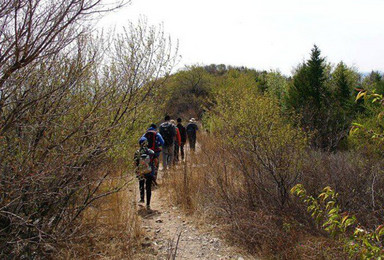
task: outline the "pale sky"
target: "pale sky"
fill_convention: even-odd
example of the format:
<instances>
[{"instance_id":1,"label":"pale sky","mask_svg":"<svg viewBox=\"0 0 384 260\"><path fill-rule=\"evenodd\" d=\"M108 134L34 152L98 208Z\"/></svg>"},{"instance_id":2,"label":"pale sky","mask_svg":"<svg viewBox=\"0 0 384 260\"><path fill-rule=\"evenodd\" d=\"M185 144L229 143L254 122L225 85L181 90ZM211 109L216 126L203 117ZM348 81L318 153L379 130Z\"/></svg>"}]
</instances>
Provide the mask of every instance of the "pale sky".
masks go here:
<instances>
[{"instance_id":1,"label":"pale sky","mask_svg":"<svg viewBox=\"0 0 384 260\"><path fill-rule=\"evenodd\" d=\"M171 36L173 40L179 39L179 53L182 57L178 67L195 64L208 65L213 63L247 67L262 70L277 69L289 76L293 68L308 57L313 44L317 44L328 62L337 63L342 60L348 65L356 67L360 72L369 72L373 70L384 71L384 0L239 0L235 1L219 0L196 0L192 1L178 0L132 0L131 4L116 12L110 14L101 21L100 25L106 26L115 25L119 27L125 25L128 20L136 23L141 15L145 16L150 24L156 25L160 23L164 23L164 31Z\"/></svg>"}]
</instances>

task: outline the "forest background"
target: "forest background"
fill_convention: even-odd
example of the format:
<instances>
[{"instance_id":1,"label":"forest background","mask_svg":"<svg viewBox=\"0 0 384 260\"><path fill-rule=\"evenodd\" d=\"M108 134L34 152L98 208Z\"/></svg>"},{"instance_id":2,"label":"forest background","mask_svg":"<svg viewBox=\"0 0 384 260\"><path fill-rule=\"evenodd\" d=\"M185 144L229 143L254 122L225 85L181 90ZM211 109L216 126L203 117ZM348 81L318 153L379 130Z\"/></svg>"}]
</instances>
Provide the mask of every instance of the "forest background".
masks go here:
<instances>
[{"instance_id":1,"label":"forest background","mask_svg":"<svg viewBox=\"0 0 384 260\"><path fill-rule=\"evenodd\" d=\"M186 119L194 117L202 121L205 134L201 136L202 155L189 158L207 166L199 171L189 169L188 177L173 176L169 182L175 203L179 203L188 213L205 214L213 221L220 223L230 241L245 248L252 254L289 259L309 259L357 257L362 259L383 255L383 190L383 110L384 78L381 72L373 71L367 76L343 63L330 64L315 45L308 59L297 66L292 76L287 77L276 71L258 71L253 69L223 65L191 66L172 74L172 69L178 60L177 47L164 33L162 27L149 26L144 19L137 24L128 24L122 33L97 33L91 30L92 23L100 14L119 8L124 2L106 5L97 0L77 1L18 0L3 2L0 8L0 151L1 164L0 196L0 252L2 257L44 258L56 255L62 258L85 257L98 254L131 256L137 248L140 232L137 216L121 203L135 179L131 159L139 137L152 122L159 123L165 114ZM115 248L107 247L109 238L115 240ZM291 188L305 202L303 203L290 193Z\"/></svg>"}]
</instances>

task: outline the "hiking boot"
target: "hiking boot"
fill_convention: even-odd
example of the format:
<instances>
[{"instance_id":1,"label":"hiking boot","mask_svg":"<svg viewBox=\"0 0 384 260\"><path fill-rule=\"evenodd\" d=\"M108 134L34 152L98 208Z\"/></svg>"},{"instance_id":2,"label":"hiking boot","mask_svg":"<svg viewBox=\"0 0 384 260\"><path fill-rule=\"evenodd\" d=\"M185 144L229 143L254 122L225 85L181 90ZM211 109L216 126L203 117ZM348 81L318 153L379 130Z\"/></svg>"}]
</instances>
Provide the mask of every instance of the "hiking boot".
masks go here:
<instances>
[{"instance_id":1,"label":"hiking boot","mask_svg":"<svg viewBox=\"0 0 384 260\"><path fill-rule=\"evenodd\" d=\"M147 205L146 207L147 211L151 211L151 209L150 205Z\"/></svg>"},{"instance_id":2,"label":"hiking boot","mask_svg":"<svg viewBox=\"0 0 384 260\"><path fill-rule=\"evenodd\" d=\"M144 203L144 199L140 199L138 203Z\"/></svg>"}]
</instances>

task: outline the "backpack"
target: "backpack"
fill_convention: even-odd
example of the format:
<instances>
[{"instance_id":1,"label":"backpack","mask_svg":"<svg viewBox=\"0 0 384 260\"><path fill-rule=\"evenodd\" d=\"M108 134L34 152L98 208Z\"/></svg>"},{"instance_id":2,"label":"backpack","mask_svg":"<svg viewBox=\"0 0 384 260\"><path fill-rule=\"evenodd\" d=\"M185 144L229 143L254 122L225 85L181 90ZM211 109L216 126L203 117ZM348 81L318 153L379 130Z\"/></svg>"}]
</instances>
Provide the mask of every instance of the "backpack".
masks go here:
<instances>
[{"instance_id":1,"label":"backpack","mask_svg":"<svg viewBox=\"0 0 384 260\"><path fill-rule=\"evenodd\" d=\"M157 132L155 131L149 130L151 131L147 131L144 135L144 137L146 137L148 141L148 148L156 152L160 150L159 147L156 147L156 138Z\"/></svg>"},{"instance_id":2,"label":"backpack","mask_svg":"<svg viewBox=\"0 0 384 260\"><path fill-rule=\"evenodd\" d=\"M149 154L144 152L145 151L139 151L139 155L137 159L138 159L137 172L136 170L137 175L142 177L146 174L148 174L152 173L151 159Z\"/></svg>"},{"instance_id":3,"label":"backpack","mask_svg":"<svg viewBox=\"0 0 384 260\"><path fill-rule=\"evenodd\" d=\"M187 134L190 137L195 138L196 136L197 125L193 123L189 123L186 128Z\"/></svg>"},{"instance_id":4,"label":"backpack","mask_svg":"<svg viewBox=\"0 0 384 260\"><path fill-rule=\"evenodd\" d=\"M164 140L164 144L165 146L169 146L173 144L174 142L174 136L176 135L175 131L175 127L170 123L163 123L160 127L160 133L162 136Z\"/></svg>"}]
</instances>

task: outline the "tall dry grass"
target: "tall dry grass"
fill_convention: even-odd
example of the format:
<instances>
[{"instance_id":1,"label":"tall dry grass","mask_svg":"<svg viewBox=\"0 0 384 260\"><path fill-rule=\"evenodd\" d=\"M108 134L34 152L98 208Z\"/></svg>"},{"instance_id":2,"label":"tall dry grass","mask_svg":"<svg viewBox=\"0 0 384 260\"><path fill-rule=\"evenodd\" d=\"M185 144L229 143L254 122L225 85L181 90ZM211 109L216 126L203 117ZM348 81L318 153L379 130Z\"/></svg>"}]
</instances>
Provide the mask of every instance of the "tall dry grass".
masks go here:
<instances>
[{"instance_id":1,"label":"tall dry grass","mask_svg":"<svg viewBox=\"0 0 384 260\"><path fill-rule=\"evenodd\" d=\"M187 213L194 214L201 219L217 224L218 233L223 234L228 242L242 247L255 255L276 259L348 259L347 255L343 250L342 244L329 237L311 218L302 204L290 197L285 207L281 207L280 203L272 196L268 196L276 191L265 176L259 176L258 166L251 160L239 161L236 155L221 142L208 135L202 135L199 140L200 150L194 154L188 153L185 163L178 165L174 171L170 172L164 181L165 189L173 203L180 205ZM379 187L383 184L384 178L376 173L379 166L365 160L359 159L348 153L333 154L308 151L307 156L301 158L302 172L297 181L302 183L314 193L328 185L335 188L340 194L340 203L342 210L355 214L362 219L362 223L376 224L383 220L381 215L382 209L377 205L382 205L384 197ZM245 174L245 169L255 169L253 177Z\"/></svg>"},{"instance_id":2,"label":"tall dry grass","mask_svg":"<svg viewBox=\"0 0 384 260\"><path fill-rule=\"evenodd\" d=\"M268 199L258 198L248 192L251 188L244 175L235 164L235 157L224 146L204 134L199 141L202 150L194 154L189 153L184 164L182 164L165 179L164 183L172 201L180 205L186 212L196 214L213 223L219 223L218 232L224 231L225 236L229 242L243 247L255 255L273 255L278 251L284 251L296 242L298 234L286 232L282 229L284 218L277 215L267 203Z\"/></svg>"},{"instance_id":3,"label":"tall dry grass","mask_svg":"<svg viewBox=\"0 0 384 260\"><path fill-rule=\"evenodd\" d=\"M125 174L123 168L117 169L114 175L103 183L102 190L106 191L112 189L117 186L127 184L123 189L118 192L102 198L98 200L87 209L84 213L79 224L82 236L78 237L69 243L64 244L58 256L62 259L134 259L135 252L140 249L140 244L142 236L141 222L137 213L136 194L136 182L134 177Z\"/></svg>"}]
</instances>

